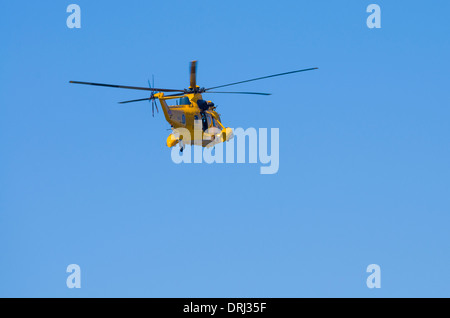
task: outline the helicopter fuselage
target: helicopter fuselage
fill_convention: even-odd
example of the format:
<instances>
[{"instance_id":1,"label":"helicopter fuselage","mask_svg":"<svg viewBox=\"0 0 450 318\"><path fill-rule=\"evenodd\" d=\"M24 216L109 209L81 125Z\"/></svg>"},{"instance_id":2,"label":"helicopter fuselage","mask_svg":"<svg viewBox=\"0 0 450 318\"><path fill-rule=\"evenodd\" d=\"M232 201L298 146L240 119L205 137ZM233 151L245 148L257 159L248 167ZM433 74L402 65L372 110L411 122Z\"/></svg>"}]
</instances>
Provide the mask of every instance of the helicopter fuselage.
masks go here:
<instances>
[{"instance_id":1,"label":"helicopter fuselage","mask_svg":"<svg viewBox=\"0 0 450 318\"><path fill-rule=\"evenodd\" d=\"M164 96L164 92L153 95L160 101L166 121L171 125L173 132L168 137L166 143L168 147L173 147L181 141L185 144L196 145L200 145L207 148L214 140L214 144L221 142L227 141L232 138L233 134L231 128L225 128L221 122L220 118L220 114L216 112L214 104L210 101L204 101L200 93L185 94L183 97L177 96L176 97ZM169 106L165 100L179 99L180 104ZM200 106L209 105L206 109Z\"/></svg>"}]
</instances>

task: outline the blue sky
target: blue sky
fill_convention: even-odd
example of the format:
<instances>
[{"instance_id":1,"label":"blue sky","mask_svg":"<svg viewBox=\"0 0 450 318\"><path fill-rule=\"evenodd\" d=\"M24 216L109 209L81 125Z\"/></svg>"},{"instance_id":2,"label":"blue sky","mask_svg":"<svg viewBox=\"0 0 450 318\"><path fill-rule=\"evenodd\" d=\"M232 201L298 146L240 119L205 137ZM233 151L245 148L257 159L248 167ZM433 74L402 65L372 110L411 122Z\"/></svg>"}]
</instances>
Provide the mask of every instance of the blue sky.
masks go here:
<instances>
[{"instance_id":1,"label":"blue sky","mask_svg":"<svg viewBox=\"0 0 450 318\"><path fill-rule=\"evenodd\" d=\"M66 7L73 2L4 2L0 22L0 228L0 297L11 297L449 297L450 233L449 105L450 53L448 12L449 1L232 1L206 1L77 1L81 8L82 29L68 29ZM183 88L188 86L188 62L194 59L199 60L197 79L200 86L213 86L260 76L317 66L320 70L244 84L235 89L268 92L273 96L209 95L217 105L226 127L280 128L280 169L276 175L259 175L259 164L174 164L165 143L169 127L161 113L152 119L150 103L119 105L117 101L146 97L145 92L69 85L68 80L78 80L144 86L153 73L158 87ZM73 262L81 267L82 289L66 288L66 267ZM368 29L366 7L372 2L381 5L382 29ZM381 265L381 289L366 288L366 267L373 263Z\"/></svg>"}]
</instances>

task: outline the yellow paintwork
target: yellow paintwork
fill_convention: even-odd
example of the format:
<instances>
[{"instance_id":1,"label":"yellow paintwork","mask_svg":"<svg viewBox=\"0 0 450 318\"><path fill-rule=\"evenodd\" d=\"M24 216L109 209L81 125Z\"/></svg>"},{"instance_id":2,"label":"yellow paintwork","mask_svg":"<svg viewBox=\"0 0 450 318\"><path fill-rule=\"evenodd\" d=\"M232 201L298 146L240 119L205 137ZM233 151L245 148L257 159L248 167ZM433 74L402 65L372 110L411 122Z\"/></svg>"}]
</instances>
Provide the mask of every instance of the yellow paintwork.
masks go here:
<instances>
[{"instance_id":1,"label":"yellow paintwork","mask_svg":"<svg viewBox=\"0 0 450 318\"><path fill-rule=\"evenodd\" d=\"M217 113L214 106L204 112L207 116L211 116L214 120L208 120L208 130L212 130L213 127L217 129L216 133L211 134L203 131L201 126L195 127L194 123L195 119L201 120L201 113L197 101L203 99L201 93L196 93L181 95L174 97L168 96L164 96L164 93L156 93L153 97L159 100L166 120L172 127L173 132L168 137L166 143L169 148L177 145L181 139L184 144L199 145L206 147L230 140L233 136L233 132L231 128L225 128L220 121L220 114ZM190 105L179 105L169 106L165 100L178 99L182 97L189 97ZM189 136L183 133L183 129L189 130Z\"/></svg>"},{"instance_id":2,"label":"yellow paintwork","mask_svg":"<svg viewBox=\"0 0 450 318\"><path fill-rule=\"evenodd\" d=\"M173 147L174 146L179 143L179 139L177 138L172 134L170 134L167 139L166 143L169 148Z\"/></svg>"}]
</instances>

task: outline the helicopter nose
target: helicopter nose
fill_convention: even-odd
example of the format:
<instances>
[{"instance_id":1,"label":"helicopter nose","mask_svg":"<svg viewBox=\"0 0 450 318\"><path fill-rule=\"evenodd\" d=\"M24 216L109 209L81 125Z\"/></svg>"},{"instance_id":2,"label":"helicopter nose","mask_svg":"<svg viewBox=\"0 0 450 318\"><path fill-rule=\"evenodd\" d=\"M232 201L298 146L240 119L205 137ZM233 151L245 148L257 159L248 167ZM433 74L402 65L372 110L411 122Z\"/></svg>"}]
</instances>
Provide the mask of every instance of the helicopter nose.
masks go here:
<instances>
[{"instance_id":1,"label":"helicopter nose","mask_svg":"<svg viewBox=\"0 0 450 318\"><path fill-rule=\"evenodd\" d=\"M172 134L170 134L167 139L166 142L167 147L171 148L172 147L176 145L177 143L178 145L179 139Z\"/></svg>"},{"instance_id":2,"label":"helicopter nose","mask_svg":"<svg viewBox=\"0 0 450 318\"><path fill-rule=\"evenodd\" d=\"M222 133L222 142L224 142L229 140L233 138L234 136L233 130L231 128L227 127L228 128L224 128L221 133Z\"/></svg>"}]
</instances>

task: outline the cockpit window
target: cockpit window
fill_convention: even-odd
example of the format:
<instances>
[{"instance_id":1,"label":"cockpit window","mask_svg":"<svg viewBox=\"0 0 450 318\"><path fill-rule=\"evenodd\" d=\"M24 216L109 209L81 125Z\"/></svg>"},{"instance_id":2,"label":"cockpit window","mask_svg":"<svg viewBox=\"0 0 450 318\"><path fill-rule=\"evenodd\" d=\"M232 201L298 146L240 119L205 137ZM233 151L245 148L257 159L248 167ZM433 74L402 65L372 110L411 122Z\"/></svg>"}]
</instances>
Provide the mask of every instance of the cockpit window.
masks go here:
<instances>
[{"instance_id":1,"label":"cockpit window","mask_svg":"<svg viewBox=\"0 0 450 318\"><path fill-rule=\"evenodd\" d=\"M207 114L207 123L208 127L211 127L212 120L212 116L209 114Z\"/></svg>"},{"instance_id":2,"label":"cockpit window","mask_svg":"<svg viewBox=\"0 0 450 318\"><path fill-rule=\"evenodd\" d=\"M201 114L202 120L202 130L205 131L208 129L208 124L206 115L203 111Z\"/></svg>"},{"instance_id":3,"label":"cockpit window","mask_svg":"<svg viewBox=\"0 0 450 318\"><path fill-rule=\"evenodd\" d=\"M190 105L190 101L188 97L183 97L179 99L179 105Z\"/></svg>"}]
</instances>

